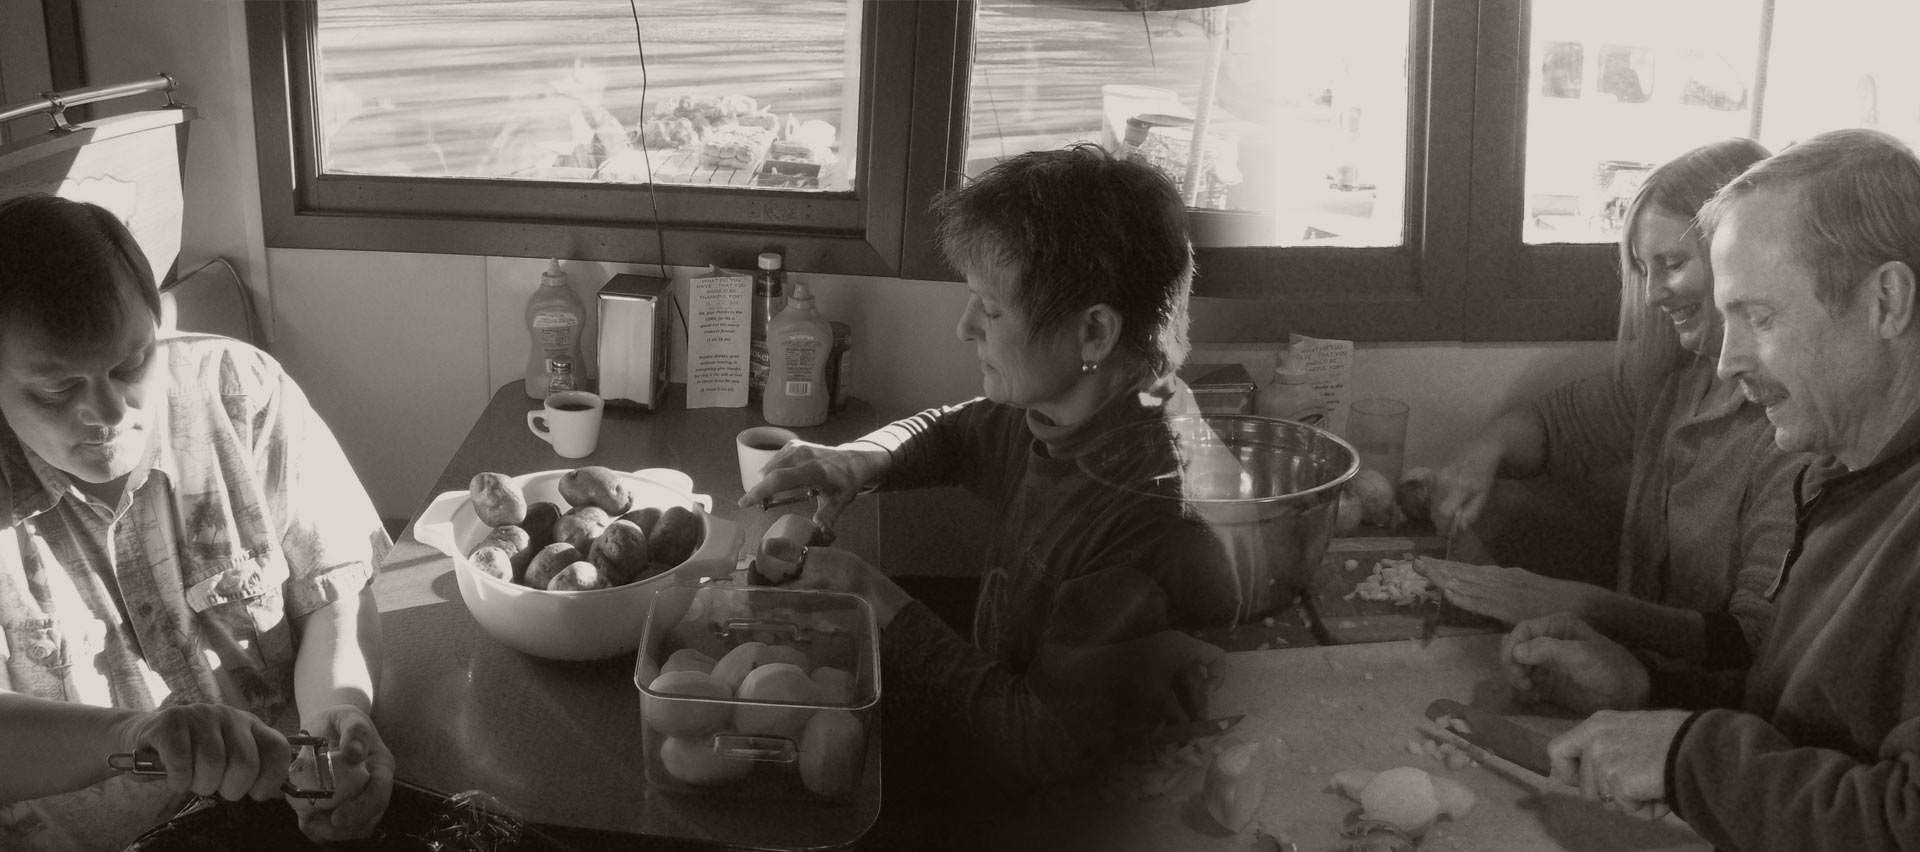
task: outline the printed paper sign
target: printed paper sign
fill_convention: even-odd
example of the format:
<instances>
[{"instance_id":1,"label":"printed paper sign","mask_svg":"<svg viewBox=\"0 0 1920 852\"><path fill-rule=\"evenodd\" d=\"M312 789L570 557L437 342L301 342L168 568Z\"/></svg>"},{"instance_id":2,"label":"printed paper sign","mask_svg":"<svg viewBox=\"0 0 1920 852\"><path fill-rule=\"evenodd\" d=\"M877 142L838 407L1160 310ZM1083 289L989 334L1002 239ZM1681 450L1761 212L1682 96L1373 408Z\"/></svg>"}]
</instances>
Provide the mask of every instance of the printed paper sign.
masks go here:
<instances>
[{"instance_id":1,"label":"printed paper sign","mask_svg":"<svg viewBox=\"0 0 1920 852\"><path fill-rule=\"evenodd\" d=\"M748 402L748 368L750 345L749 319L752 289L752 277L712 268L706 276L690 279L689 286L687 345L687 408L692 409L710 407L745 407Z\"/></svg>"},{"instance_id":2,"label":"printed paper sign","mask_svg":"<svg viewBox=\"0 0 1920 852\"><path fill-rule=\"evenodd\" d=\"M1291 333L1289 349L1296 361L1305 365L1312 386L1326 403L1329 414L1327 428L1337 434L1343 434L1347 400L1347 387L1352 358L1353 345L1351 341L1314 338Z\"/></svg>"}]
</instances>

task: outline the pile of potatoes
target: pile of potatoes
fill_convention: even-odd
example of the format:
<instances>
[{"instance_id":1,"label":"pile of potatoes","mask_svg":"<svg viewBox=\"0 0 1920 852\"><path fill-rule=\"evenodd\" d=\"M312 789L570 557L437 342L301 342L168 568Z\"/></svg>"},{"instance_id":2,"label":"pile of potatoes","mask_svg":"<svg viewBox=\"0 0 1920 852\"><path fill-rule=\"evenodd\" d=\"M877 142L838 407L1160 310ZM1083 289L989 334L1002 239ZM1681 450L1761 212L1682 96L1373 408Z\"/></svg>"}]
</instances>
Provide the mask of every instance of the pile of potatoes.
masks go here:
<instances>
[{"instance_id":1,"label":"pile of potatoes","mask_svg":"<svg viewBox=\"0 0 1920 852\"><path fill-rule=\"evenodd\" d=\"M475 569L515 584L548 591L581 591L617 587L649 578L681 564L698 548L703 532L699 517L683 506L632 508L632 495L613 470L592 465L569 471L556 483L560 496L571 507L564 512L552 502L529 503L519 487L505 474L482 472L471 479L469 489L471 504L478 519L493 529L467 556Z\"/></svg>"},{"instance_id":2,"label":"pile of potatoes","mask_svg":"<svg viewBox=\"0 0 1920 852\"><path fill-rule=\"evenodd\" d=\"M665 771L683 784L707 788L743 781L757 761L715 753L712 735L722 733L785 738L797 744L798 779L809 792L828 798L850 793L862 774L867 733L859 716L831 705L850 705L854 696L854 677L850 671L812 663L807 653L796 646L749 641L736 645L718 660L699 650L687 647L670 654L642 696L642 720L661 737L657 753ZM736 704L728 702L733 698L815 705L807 707ZM678 700L661 696L683 696L700 700Z\"/></svg>"}]
</instances>

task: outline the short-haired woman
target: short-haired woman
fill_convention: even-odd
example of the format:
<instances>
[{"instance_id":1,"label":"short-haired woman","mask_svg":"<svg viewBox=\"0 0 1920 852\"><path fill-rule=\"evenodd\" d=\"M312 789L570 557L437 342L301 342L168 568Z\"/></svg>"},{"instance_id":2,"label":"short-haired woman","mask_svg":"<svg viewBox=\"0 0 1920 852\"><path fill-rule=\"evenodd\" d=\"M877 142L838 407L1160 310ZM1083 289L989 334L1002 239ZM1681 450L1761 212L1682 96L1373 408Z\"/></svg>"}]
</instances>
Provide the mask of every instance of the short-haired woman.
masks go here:
<instances>
[{"instance_id":1,"label":"short-haired woman","mask_svg":"<svg viewBox=\"0 0 1920 852\"><path fill-rule=\"evenodd\" d=\"M882 623L887 725L924 723L953 742L953 790L965 790L971 777L1003 793L1067 783L1096 766L1126 731L1195 710L1199 680L1222 652L1176 629L1227 626L1242 600L1218 538L1170 501L1156 501L1096 480L1079 461L1116 427L1166 421L1176 370L1187 353L1186 325L1193 264L1184 205L1167 177L1148 165L1117 159L1094 145L1020 154L937 200L940 248L966 280L970 296L956 330L980 359L985 395L967 402L928 410L837 448L795 442L779 454L741 505L804 486L821 494L816 519L827 526L860 490L960 485L991 506L993 516L970 638L958 635L879 570L840 550L813 548L798 584L865 593Z\"/></svg>"}]
</instances>

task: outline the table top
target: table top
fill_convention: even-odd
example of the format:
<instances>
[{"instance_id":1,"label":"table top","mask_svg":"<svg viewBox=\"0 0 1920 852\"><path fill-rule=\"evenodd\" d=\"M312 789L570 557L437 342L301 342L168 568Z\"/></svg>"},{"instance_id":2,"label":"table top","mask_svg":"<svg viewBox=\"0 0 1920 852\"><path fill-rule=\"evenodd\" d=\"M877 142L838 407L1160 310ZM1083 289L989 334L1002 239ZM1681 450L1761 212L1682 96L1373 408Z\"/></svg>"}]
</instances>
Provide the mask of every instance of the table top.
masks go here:
<instances>
[{"instance_id":1,"label":"table top","mask_svg":"<svg viewBox=\"0 0 1920 852\"><path fill-rule=\"evenodd\" d=\"M878 796L847 804L794 808L760 807L750 822L717 801L653 794L646 785L632 654L601 662L568 663L532 658L497 643L471 618L459 594L451 559L413 539L410 528L396 543L376 578L385 652L375 721L396 757L398 779L443 794L482 789L534 823L609 832L654 835L766 848L819 848L845 845L860 836L878 815ZM733 505L743 493L732 437L744 428L766 425L755 408L685 409L683 388L675 385L664 409L608 408L595 453L580 459L564 459L526 429L524 413L542 407L512 383L499 389L431 492L465 491L473 474L488 471L514 475L597 464L623 471L665 466L691 475L695 492L712 496L714 514L738 522L749 548L784 511L811 511L805 504L767 512ZM858 400L820 426L793 430L807 440L836 444L865 434L877 426L871 408ZM836 523L837 545L869 555L874 551L875 510L871 501L860 501Z\"/></svg>"},{"instance_id":2,"label":"table top","mask_svg":"<svg viewBox=\"0 0 1920 852\"><path fill-rule=\"evenodd\" d=\"M845 846L866 832L881 809L877 800L808 809L756 808L752 820L741 820L738 805L651 793L646 786L632 655L599 662L565 663L532 658L498 644L473 621L460 598L450 558L415 541L409 532L398 541L376 580L386 650L375 720L396 757L398 779L440 793L485 790L532 822L575 829L681 838L727 845L788 849ZM1406 751L1427 701L1445 696L1503 711L1492 654L1498 635L1457 623L1432 642L1372 640L1416 635L1417 616L1359 609L1341 615L1366 621L1370 631L1326 631L1308 605L1207 638L1229 648L1229 677L1211 705L1223 714L1246 714L1239 732L1279 738L1287 744L1259 816L1260 824L1290 833L1308 850L1329 848L1351 803L1322 789L1338 769L1408 764L1448 773L1440 764ZM757 540L775 514L733 507L741 492L732 435L763 422L755 409L684 409L683 389L675 387L664 410L608 409L596 453L579 460L562 459L525 429L525 412L539 408L513 383L500 388L432 491L464 491L475 472L517 474L595 464L622 470L667 466L688 473L719 515L742 525L747 547ZM1433 837L1457 839L1456 849L1598 852L1703 848L1683 826L1649 826L1564 795L1549 794L1478 767L1451 772L1481 795L1482 808L1457 825L1443 825ZM1196 774L1185 787L1131 809L1156 849L1245 850L1247 841L1196 828L1189 805L1200 781ZM838 545L871 557L879 545L879 501L867 497L841 517ZM856 438L879 425L871 409L857 401L820 427L794 430L809 440L831 443ZM1334 554L1399 548L1409 538L1335 540ZM1317 597L1333 599L1365 572L1341 577ZM1368 643L1325 647L1316 643L1354 641L1356 635Z\"/></svg>"}]
</instances>

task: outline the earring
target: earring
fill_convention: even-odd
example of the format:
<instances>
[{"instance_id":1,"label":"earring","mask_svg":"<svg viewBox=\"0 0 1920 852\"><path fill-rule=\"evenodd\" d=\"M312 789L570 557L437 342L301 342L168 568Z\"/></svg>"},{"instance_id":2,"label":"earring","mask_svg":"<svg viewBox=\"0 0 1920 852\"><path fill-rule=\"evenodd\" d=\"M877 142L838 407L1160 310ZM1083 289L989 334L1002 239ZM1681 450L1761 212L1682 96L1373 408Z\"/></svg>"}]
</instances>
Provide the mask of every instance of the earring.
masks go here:
<instances>
[{"instance_id":1,"label":"earring","mask_svg":"<svg viewBox=\"0 0 1920 852\"><path fill-rule=\"evenodd\" d=\"M1080 367L1081 374L1092 374L1096 372L1099 367L1099 362L1095 361L1084 361Z\"/></svg>"}]
</instances>

